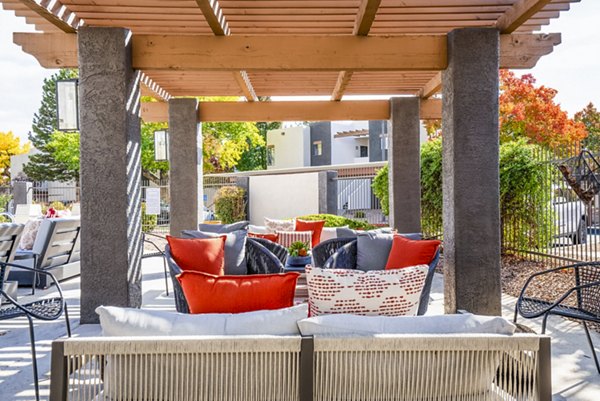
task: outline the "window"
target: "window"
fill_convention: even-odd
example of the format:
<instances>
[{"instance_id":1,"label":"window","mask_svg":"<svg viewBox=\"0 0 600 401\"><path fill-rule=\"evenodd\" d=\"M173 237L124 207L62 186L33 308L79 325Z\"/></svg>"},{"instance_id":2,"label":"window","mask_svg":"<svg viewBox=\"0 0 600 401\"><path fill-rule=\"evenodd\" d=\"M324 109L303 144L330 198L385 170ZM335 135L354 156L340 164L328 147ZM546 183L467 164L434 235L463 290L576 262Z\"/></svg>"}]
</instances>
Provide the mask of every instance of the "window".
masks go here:
<instances>
[{"instance_id":1,"label":"window","mask_svg":"<svg viewBox=\"0 0 600 401\"><path fill-rule=\"evenodd\" d=\"M268 145L267 148L267 166L273 166L275 163L275 149L274 145Z\"/></svg>"},{"instance_id":2,"label":"window","mask_svg":"<svg viewBox=\"0 0 600 401\"><path fill-rule=\"evenodd\" d=\"M368 146L363 145L359 145L355 147L356 151L355 157L360 158L368 157Z\"/></svg>"},{"instance_id":3,"label":"window","mask_svg":"<svg viewBox=\"0 0 600 401\"><path fill-rule=\"evenodd\" d=\"M314 141L312 145L312 155L315 156L321 156L322 154L322 141Z\"/></svg>"}]
</instances>

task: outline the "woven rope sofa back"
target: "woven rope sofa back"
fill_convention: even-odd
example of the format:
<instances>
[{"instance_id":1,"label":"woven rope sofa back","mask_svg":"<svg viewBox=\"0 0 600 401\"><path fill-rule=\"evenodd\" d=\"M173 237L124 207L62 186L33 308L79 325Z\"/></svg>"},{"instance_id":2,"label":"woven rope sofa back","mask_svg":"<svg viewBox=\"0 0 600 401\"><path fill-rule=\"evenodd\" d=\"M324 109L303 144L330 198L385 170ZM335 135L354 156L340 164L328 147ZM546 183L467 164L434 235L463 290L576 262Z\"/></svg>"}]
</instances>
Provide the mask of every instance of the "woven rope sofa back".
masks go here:
<instances>
[{"instance_id":1,"label":"woven rope sofa back","mask_svg":"<svg viewBox=\"0 0 600 401\"><path fill-rule=\"evenodd\" d=\"M397 335L373 337L271 337L173 338L163 339L134 337L128 338L98 338L57 340L52 347L51 401L143 400L162 401L197 400L284 401L369 400L546 400L550 394L549 343L546 337L531 335L500 336L496 335Z\"/></svg>"}]
</instances>

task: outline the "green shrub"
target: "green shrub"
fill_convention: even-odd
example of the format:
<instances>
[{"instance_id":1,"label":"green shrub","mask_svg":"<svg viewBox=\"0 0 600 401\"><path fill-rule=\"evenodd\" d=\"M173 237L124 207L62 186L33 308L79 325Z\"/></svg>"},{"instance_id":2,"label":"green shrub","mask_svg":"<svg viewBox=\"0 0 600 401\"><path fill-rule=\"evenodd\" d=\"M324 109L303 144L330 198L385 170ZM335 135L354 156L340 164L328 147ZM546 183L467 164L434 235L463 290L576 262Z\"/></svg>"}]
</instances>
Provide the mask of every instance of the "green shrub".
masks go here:
<instances>
[{"instance_id":1,"label":"green shrub","mask_svg":"<svg viewBox=\"0 0 600 401\"><path fill-rule=\"evenodd\" d=\"M54 210L59 211L66 210L67 208L63 202L58 201L54 201L49 204L48 208L54 208Z\"/></svg>"},{"instance_id":2,"label":"green shrub","mask_svg":"<svg viewBox=\"0 0 600 401\"><path fill-rule=\"evenodd\" d=\"M352 229L368 230L376 228L375 226L363 221L347 218L346 217L328 214L312 214L298 217L298 219L311 221L324 220L325 222L325 227L340 227L347 226Z\"/></svg>"},{"instance_id":3,"label":"green shrub","mask_svg":"<svg viewBox=\"0 0 600 401\"><path fill-rule=\"evenodd\" d=\"M157 215L154 215L146 214L146 206L145 202L142 202L141 206L142 210L142 232L147 233L151 232L156 228L157 224Z\"/></svg>"},{"instance_id":4,"label":"green shrub","mask_svg":"<svg viewBox=\"0 0 600 401\"><path fill-rule=\"evenodd\" d=\"M499 165L500 183L500 202L503 243L504 248L529 249L544 247L548 244L554 230L554 216L551 210L550 188L544 185L547 166L537 161L535 157L537 145L528 144L523 138L518 140L504 143L500 146L500 161ZM437 235L443 230L442 219L443 210L442 193L442 139L438 138L427 142L421 148L421 216L422 230L425 236ZM389 214L388 166L380 170L374 180L373 191L381 202L384 213Z\"/></svg>"},{"instance_id":5,"label":"green shrub","mask_svg":"<svg viewBox=\"0 0 600 401\"><path fill-rule=\"evenodd\" d=\"M215 212L217 219L221 220L223 224L229 224L246 219L246 213L245 190L236 186L224 186L219 189L216 194L214 200Z\"/></svg>"}]
</instances>

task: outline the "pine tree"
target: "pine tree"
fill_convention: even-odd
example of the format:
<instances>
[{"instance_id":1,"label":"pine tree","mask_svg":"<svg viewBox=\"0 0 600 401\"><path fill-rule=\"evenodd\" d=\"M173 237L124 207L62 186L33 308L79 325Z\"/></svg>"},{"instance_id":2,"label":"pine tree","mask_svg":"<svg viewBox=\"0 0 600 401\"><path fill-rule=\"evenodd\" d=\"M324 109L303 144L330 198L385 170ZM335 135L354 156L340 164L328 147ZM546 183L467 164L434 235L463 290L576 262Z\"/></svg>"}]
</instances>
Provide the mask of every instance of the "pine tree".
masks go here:
<instances>
[{"instance_id":1,"label":"pine tree","mask_svg":"<svg viewBox=\"0 0 600 401\"><path fill-rule=\"evenodd\" d=\"M56 80L77 78L77 70L67 69L62 69L43 81L42 91L43 91L41 104L38 112L34 115L32 127L33 131L29 133L28 137L34 146L40 153L30 156L30 160L23 168L24 172L30 180L37 181L67 181L79 179L78 172L71 169L65 163L58 161L53 157L52 150L48 146L52 139L52 135L57 127Z\"/></svg>"}]
</instances>

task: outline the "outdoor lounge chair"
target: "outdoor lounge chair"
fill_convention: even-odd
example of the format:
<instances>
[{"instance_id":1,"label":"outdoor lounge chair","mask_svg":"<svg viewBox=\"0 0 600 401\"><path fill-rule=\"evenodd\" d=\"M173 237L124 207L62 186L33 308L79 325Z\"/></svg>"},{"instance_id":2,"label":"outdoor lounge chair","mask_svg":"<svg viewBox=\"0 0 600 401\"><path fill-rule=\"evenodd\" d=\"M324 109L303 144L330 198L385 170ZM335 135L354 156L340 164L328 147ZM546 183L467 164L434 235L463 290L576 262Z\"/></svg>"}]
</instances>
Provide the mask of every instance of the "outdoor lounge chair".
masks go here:
<instances>
[{"instance_id":1,"label":"outdoor lounge chair","mask_svg":"<svg viewBox=\"0 0 600 401\"><path fill-rule=\"evenodd\" d=\"M430 401L479 400L550 401L552 397L550 367L550 342L548 337L535 335L459 334L415 334L411 335L303 337L299 335L287 336L119 337L61 339L53 342L50 401L127 400L132 401L221 400L265 401L270 400L318 401L335 400L390 401L413 400Z\"/></svg>"},{"instance_id":2,"label":"outdoor lounge chair","mask_svg":"<svg viewBox=\"0 0 600 401\"><path fill-rule=\"evenodd\" d=\"M9 263L13 262L14 257L24 228L24 224L4 223L0 225L0 262ZM3 280L0 289L14 299L17 298L17 282L7 282L10 268L6 267L3 275L0 279ZM0 296L0 303L9 302Z\"/></svg>"},{"instance_id":3,"label":"outdoor lounge chair","mask_svg":"<svg viewBox=\"0 0 600 401\"><path fill-rule=\"evenodd\" d=\"M247 274L270 274L283 272L284 266L280 259L263 244L253 238L247 238L246 247ZM169 246L165 248L165 254L169 270L171 276L176 307L177 311L183 313L189 313L188 305L180 285L176 276L182 273L182 269L177 264L172 257ZM276 250L283 247L273 243L280 248L272 247Z\"/></svg>"},{"instance_id":4,"label":"outdoor lounge chair","mask_svg":"<svg viewBox=\"0 0 600 401\"><path fill-rule=\"evenodd\" d=\"M34 318L39 320L50 321L59 319L64 313L66 322L67 334L70 338L71 331L67 307L59 284L56 278L50 272L43 270L23 267L9 263L0 262L0 289L3 288L5 270L10 267L23 269L41 276L45 276L55 284L58 291L58 297L42 299L26 303L19 303L12 297L3 291L0 291L1 296L8 301L6 305L0 306L0 321L23 317L28 319L32 358L33 374L36 400L39 401L39 390L37 361L33 320Z\"/></svg>"},{"instance_id":5,"label":"outdoor lounge chair","mask_svg":"<svg viewBox=\"0 0 600 401\"><path fill-rule=\"evenodd\" d=\"M529 277L524 286L518 299L515 309L514 320L516 324L518 315L528 319L535 318L543 316L542 325L542 334L545 333L547 320L550 315L556 315L578 320L582 322L591 351L598 373L600 373L600 366L589 331L587 324L588 322L600 324L600 262L585 262L551 269L536 273ZM573 286L556 300L552 301L543 300L528 296L528 290L540 276L546 276L552 274L563 274L568 272L573 273Z\"/></svg>"},{"instance_id":6,"label":"outdoor lounge chair","mask_svg":"<svg viewBox=\"0 0 600 401\"><path fill-rule=\"evenodd\" d=\"M357 239L353 239L344 245L338 248L327 260L321 267L325 268L352 269L356 269L357 263ZM427 311L429 303L429 298L433 281L433 277L440 257L440 250L439 248L430 264L421 295L417 315L424 315Z\"/></svg>"},{"instance_id":7,"label":"outdoor lounge chair","mask_svg":"<svg viewBox=\"0 0 600 401\"><path fill-rule=\"evenodd\" d=\"M31 251L17 251L15 258L15 264L20 266L11 268L9 275L9 280L18 282L20 286L33 286L34 282L38 288L48 288L52 283L48 275L38 275L36 270L52 271L53 275L59 282L76 276L80 274L80 218L59 218L57 219L44 219L41 224ZM20 268L21 265L31 269Z\"/></svg>"},{"instance_id":8,"label":"outdoor lounge chair","mask_svg":"<svg viewBox=\"0 0 600 401\"><path fill-rule=\"evenodd\" d=\"M337 252L339 248L351 242L356 240L356 238L349 237L345 238L334 238L326 240L322 242L315 246L312 250L312 255L313 265L316 267L320 267L324 266L327 261L331 256Z\"/></svg>"}]
</instances>

